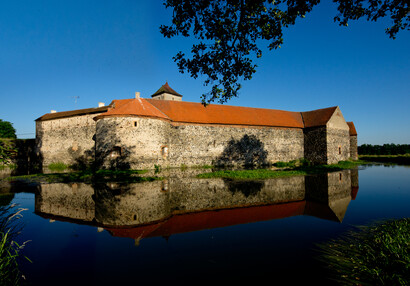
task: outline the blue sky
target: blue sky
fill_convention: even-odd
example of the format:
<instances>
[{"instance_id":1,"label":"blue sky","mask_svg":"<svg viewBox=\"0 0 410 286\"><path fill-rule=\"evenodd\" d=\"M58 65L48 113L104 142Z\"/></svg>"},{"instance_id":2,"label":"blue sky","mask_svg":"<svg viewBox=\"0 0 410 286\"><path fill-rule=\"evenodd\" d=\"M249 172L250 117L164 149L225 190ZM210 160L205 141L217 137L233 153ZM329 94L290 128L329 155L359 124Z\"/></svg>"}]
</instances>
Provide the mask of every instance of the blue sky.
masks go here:
<instances>
[{"instance_id":1,"label":"blue sky","mask_svg":"<svg viewBox=\"0 0 410 286\"><path fill-rule=\"evenodd\" d=\"M170 24L172 11L162 6L162 1L142 0L138 1L124 0L109 1L97 0L62 0L10 1L0 0L0 119L10 121L16 129L19 138L34 138L35 128L34 120L52 109L59 111L96 107L99 101L108 104L114 99L132 98L137 90L144 97L148 97L167 81L187 101L199 102L201 94L207 91L200 79L191 79L188 74L180 74L172 58L179 50L188 50L194 39L181 38L165 39L159 32L160 24ZM350 22L349 27L341 27L332 21L337 12L335 6L329 1L323 1L306 18L298 21L296 25L285 30L282 48L275 51L264 50L263 57L257 61L257 72L251 81L244 81L240 96L230 101L229 105L247 106L295 111L305 111L339 105L347 121L354 121L358 132L359 144L410 143L410 31L400 31L396 40L390 40L383 30L390 25L389 20L383 20L376 23L363 21ZM260 42L266 47L268 43Z\"/></svg>"}]
</instances>

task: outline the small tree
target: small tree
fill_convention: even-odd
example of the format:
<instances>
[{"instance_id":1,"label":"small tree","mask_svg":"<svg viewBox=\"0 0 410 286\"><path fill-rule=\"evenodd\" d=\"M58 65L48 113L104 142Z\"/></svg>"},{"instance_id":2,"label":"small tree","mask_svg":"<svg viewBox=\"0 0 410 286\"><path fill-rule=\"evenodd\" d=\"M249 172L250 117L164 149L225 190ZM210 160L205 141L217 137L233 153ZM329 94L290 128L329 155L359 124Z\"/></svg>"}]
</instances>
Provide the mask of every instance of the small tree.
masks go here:
<instances>
[{"instance_id":1,"label":"small tree","mask_svg":"<svg viewBox=\"0 0 410 286\"><path fill-rule=\"evenodd\" d=\"M15 156L16 152L16 150L13 142L10 142L10 140L0 140L0 163L6 164L10 162L10 158L11 159ZM0 138L16 139L16 135L15 133L16 131L10 122L6 121L4 121L0 119Z\"/></svg>"},{"instance_id":2,"label":"small tree","mask_svg":"<svg viewBox=\"0 0 410 286\"><path fill-rule=\"evenodd\" d=\"M15 139L16 137L16 131L10 122L6 121L4 121L0 119L0 138L10 138Z\"/></svg>"}]
</instances>

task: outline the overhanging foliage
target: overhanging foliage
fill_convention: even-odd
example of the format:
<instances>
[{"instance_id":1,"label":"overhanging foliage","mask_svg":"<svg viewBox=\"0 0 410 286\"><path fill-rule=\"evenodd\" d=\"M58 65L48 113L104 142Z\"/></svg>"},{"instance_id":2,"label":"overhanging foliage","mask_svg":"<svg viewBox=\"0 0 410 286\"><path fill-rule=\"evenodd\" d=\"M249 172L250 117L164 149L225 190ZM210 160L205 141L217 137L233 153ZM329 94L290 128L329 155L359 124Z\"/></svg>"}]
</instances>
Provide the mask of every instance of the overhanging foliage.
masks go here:
<instances>
[{"instance_id":1,"label":"overhanging foliage","mask_svg":"<svg viewBox=\"0 0 410 286\"><path fill-rule=\"evenodd\" d=\"M169 38L181 35L185 37L192 36L199 41L192 46L190 58L181 51L173 58L182 73L187 72L192 77L205 76L204 86L211 86L210 91L202 95L202 103L206 104L216 100L223 103L234 97L238 96L238 92L241 87L240 80L250 80L255 72L257 65L252 61L262 56L262 51L256 40L267 40L269 50L278 49L283 42L283 28L295 24L298 18L304 18L321 0L280 0L276 1L254 0L164 0L164 6L173 9L172 25L161 25L160 30L164 36ZM389 37L394 39L400 30L409 29L410 17L410 10L408 0L397 1L389 0L357 0L353 1L333 0L337 5L339 13L333 19L341 25L347 26L349 20L365 19L375 21L386 16L392 20L393 25L385 30Z\"/></svg>"}]
</instances>

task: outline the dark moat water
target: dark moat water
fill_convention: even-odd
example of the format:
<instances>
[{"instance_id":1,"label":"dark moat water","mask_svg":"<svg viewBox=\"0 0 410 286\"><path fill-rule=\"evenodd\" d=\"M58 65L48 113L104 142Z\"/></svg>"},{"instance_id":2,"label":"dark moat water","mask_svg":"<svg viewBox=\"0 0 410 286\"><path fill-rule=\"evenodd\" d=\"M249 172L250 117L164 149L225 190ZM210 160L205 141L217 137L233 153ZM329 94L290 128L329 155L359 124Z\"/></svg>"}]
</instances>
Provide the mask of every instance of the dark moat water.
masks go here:
<instances>
[{"instance_id":1,"label":"dark moat water","mask_svg":"<svg viewBox=\"0 0 410 286\"><path fill-rule=\"evenodd\" d=\"M135 184L47 184L20 190L14 187L16 193L11 201L28 210L23 213L24 229L18 240L23 241L30 240L23 252L33 263L21 263L28 285L117 285L161 282L187 284L229 282L256 283L266 281L283 284L301 283L330 284L325 267L317 259L316 244L338 237L354 226L368 224L381 219L410 217L410 168L403 166L391 167L376 165L322 175L241 182L219 179L196 179L189 176L170 175L166 180Z\"/></svg>"}]
</instances>

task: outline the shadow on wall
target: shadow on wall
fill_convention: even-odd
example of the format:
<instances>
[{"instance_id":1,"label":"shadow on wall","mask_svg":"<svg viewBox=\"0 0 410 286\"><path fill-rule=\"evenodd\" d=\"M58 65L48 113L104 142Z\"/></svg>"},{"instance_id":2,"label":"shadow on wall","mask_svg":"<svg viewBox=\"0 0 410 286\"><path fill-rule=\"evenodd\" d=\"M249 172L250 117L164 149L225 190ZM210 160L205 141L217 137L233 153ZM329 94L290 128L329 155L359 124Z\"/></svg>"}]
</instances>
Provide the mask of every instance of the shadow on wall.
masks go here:
<instances>
[{"instance_id":1,"label":"shadow on wall","mask_svg":"<svg viewBox=\"0 0 410 286\"><path fill-rule=\"evenodd\" d=\"M228 143L220 157L216 161L216 165L220 166L233 165L253 166L258 165L268 165L267 157L268 153L264 148L264 143L259 140L255 135L245 135L239 140L231 139Z\"/></svg>"},{"instance_id":2,"label":"shadow on wall","mask_svg":"<svg viewBox=\"0 0 410 286\"><path fill-rule=\"evenodd\" d=\"M137 146L125 145L120 139L114 131L122 128L118 123L114 122L105 122L105 124L97 129L98 137L99 142L96 142L96 146L97 146L95 154L95 164L96 168L104 168L116 170L122 170L131 169L132 165L136 163L131 159L132 157L131 155L135 153Z\"/></svg>"},{"instance_id":3,"label":"shadow on wall","mask_svg":"<svg viewBox=\"0 0 410 286\"><path fill-rule=\"evenodd\" d=\"M96 152L94 147L90 149L86 150L80 155L76 154L72 154L75 163L69 167L77 170L96 169L125 170L131 169L132 161L131 163L130 157L131 153L137 146L117 146L115 141L112 142L113 146L107 146L107 148L103 150Z\"/></svg>"},{"instance_id":4,"label":"shadow on wall","mask_svg":"<svg viewBox=\"0 0 410 286\"><path fill-rule=\"evenodd\" d=\"M70 167L76 170L85 170L90 168L94 166L95 158L95 145L93 148L85 150L84 152L80 152L83 150L79 149L75 151L70 148L68 149L68 153L73 157L74 163Z\"/></svg>"}]
</instances>

